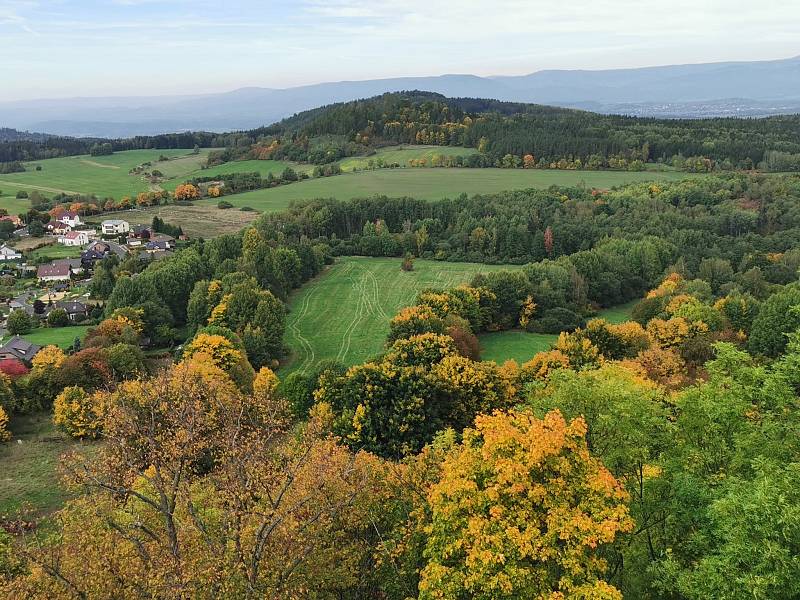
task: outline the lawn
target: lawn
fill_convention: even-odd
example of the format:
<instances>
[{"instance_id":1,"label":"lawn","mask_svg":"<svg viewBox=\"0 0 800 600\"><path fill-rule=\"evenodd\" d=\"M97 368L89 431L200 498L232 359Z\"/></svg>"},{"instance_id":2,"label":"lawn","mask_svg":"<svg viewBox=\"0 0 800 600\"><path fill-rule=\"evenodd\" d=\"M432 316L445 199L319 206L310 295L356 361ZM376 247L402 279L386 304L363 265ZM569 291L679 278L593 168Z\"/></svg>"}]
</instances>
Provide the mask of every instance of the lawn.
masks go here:
<instances>
[{"instance_id":1,"label":"lawn","mask_svg":"<svg viewBox=\"0 0 800 600\"><path fill-rule=\"evenodd\" d=\"M630 320L633 307L640 301L638 300L634 300L630 302L613 307L601 310L597 316L613 324L619 324Z\"/></svg>"},{"instance_id":2,"label":"lawn","mask_svg":"<svg viewBox=\"0 0 800 600\"><path fill-rule=\"evenodd\" d=\"M80 246L66 246L57 243L55 244L51 244L31 251L28 257L28 260L32 260L36 258L45 257L51 259L51 260L65 258L76 258L80 257L81 251L84 249Z\"/></svg>"},{"instance_id":3,"label":"lawn","mask_svg":"<svg viewBox=\"0 0 800 600\"><path fill-rule=\"evenodd\" d=\"M49 412L15 417L9 425L13 436L10 444L0 445L0 516L17 514L21 509L33 511L35 515L42 515L60 508L68 495L58 480L57 471L60 456L70 450L79 447L81 443L73 440L55 428Z\"/></svg>"},{"instance_id":4,"label":"lawn","mask_svg":"<svg viewBox=\"0 0 800 600\"><path fill-rule=\"evenodd\" d=\"M44 327L34 329L30 332L21 336L25 339L40 346L51 345L56 345L64 349L72 345L76 337L83 340L90 326L76 325L74 326L50 328Z\"/></svg>"},{"instance_id":5,"label":"lawn","mask_svg":"<svg viewBox=\"0 0 800 600\"><path fill-rule=\"evenodd\" d=\"M181 178L167 182L162 186L166 189L174 190L176 186L185 181L193 178L210 177L234 173L245 173L258 172L262 177L266 177L270 172L275 176L279 176L288 166L297 172L305 172L310 174L315 166L284 161L266 160L245 160L243 161L234 161L206 169L197 169L191 172L182 174Z\"/></svg>"},{"instance_id":6,"label":"lawn","mask_svg":"<svg viewBox=\"0 0 800 600\"><path fill-rule=\"evenodd\" d=\"M356 156L343 159L340 164L344 171L352 171L356 169L367 169L372 161L374 165L379 159L388 164L398 164L402 167L408 167L410 159L426 159L429 165L433 156L464 156L478 153L477 149L472 148L441 146L398 146L379 149L375 154L364 157Z\"/></svg>"},{"instance_id":7,"label":"lawn","mask_svg":"<svg viewBox=\"0 0 800 600\"><path fill-rule=\"evenodd\" d=\"M177 150L137 150L118 152L108 156L92 156L84 155L43 160L26 163L26 172L0 175L0 188L4 193L0 200L0 207L6 208L15 213L29 206L28 200L17 201L9 196L19 190L32 191L37 190L47 197L60 192L71 194L94 194L100 198L110 196L118 199L148 190L151 185L140 176L128 173L131 169L145 162L152 162L152 169L159 169L167 176L183 181L186 174L197 170L205 160L210 149L205 149L196 155L185 149ZM157 162L160 154L175 160ZM41 165L41 171L34 170Z\"/></svg>"},{"instance_id":8,"label":"lawn","mask_svg":"<svg viewBox=\"0 0 800 600\"><path fill-rule=\"evenodd\" d=\"M307 180L287 185L228 196L224 198L238 207L249 206L261 212L269 212L283 210L293 201L333 197L341 200L378 195L384 195L392 197L408 196L421 199L438 200L446 197L453 198L462 193L473 194L492 193L507 190L531 188L546 188L552 185L574 185L583 184L594 187L607 188L633 182L657 180L678 180L698 175L674 172L561 171L557 170L424 168L402 168L398 169L382 169Z\"/></svg>"},{"instance_id":9,"label":"lawn","mask_svg":"<svg viewBox=\"0 0 800 600\"><path fill-rule=\"evenodd\" d=\"M468 282L479 272L519 268L508 265L493 266L469 263L456 263L416 260L413 272L402 272L400 258L354 258L341 259L315 280L307 284L292 296L285 339L292 352L291 360L281 371L282 377L293 371L307 372L322 360L336 360L346 365L354 365L367 360L382 352L389 329L389 321L402 307L412 304L420 290L429 287L444 289Z\"/></svg>"}]
</instances>

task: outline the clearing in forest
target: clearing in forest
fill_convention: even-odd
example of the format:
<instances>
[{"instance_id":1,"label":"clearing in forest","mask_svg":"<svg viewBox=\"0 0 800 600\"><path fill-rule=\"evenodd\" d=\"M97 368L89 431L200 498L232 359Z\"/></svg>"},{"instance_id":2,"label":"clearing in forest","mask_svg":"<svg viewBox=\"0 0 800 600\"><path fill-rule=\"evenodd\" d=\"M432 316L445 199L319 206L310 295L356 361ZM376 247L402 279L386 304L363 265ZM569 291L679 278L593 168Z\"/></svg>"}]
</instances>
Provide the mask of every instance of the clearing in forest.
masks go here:
<instances>
[{"instance_id":1,"label":"clearing in forest","mask_svg":"<svg viewBox=\"0 0 800 600\"><path fill-rule=\"evenodd\" d=\"M348 257L339 260L321 275L298 290L290 300L290 313L287 318L286 340L291 350L290 362L282 369L281 376L296 371L306 372L313 369L321 361L336 360L348 366L361 363L377 355L383 350L391 318L403 307L413 304L419 292L426 288L447 289L470 281L477 273L521 268L513 265L492 265L415 260L412 272L401 271L401 258L378 258Z\"/></svg>"}]
</instances>

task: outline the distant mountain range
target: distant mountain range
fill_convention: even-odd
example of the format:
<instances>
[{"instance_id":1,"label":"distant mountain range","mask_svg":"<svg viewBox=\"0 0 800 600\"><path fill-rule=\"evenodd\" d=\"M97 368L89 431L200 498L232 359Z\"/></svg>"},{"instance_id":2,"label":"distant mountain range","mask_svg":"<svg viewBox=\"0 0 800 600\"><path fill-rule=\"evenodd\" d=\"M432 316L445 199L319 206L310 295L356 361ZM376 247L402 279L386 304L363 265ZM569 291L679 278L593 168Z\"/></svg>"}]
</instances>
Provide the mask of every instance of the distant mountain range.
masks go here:
<instances>
[{"instance_id":1,"label":"distant mountain range","mask_svg":"<svg viewBox=\"0 0 800 600\"><path fill-rule=\"evenodd\" d=\"M730 62L607 70L545 70L522 76L480 77L469 75L450 75L325 83L285 89L244 88L224 93L180 96L77 98L0 102L0 126L69 136L124 137L190 130L223 131L252 128L271 123L301 111L332 103L368 97L390 91L423 90L441 93L449 97L474 97L579 108L598 112L660 117L764 116L800 112L800 60L799 56L791 59L750 62Z\"/></svg>"}]
</instances>

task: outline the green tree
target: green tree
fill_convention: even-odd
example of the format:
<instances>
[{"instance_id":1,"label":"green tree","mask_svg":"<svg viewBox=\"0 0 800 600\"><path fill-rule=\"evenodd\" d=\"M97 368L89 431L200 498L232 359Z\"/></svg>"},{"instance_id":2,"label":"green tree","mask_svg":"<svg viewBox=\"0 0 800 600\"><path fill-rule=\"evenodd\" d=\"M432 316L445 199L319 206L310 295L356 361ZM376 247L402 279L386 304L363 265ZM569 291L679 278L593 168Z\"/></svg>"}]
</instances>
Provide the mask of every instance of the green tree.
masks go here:
<instances>
[{"instance_id":1,"label":"green tree","mask_svg":"<svg viewBox=\"0 0 800 600\"><path fill-rule=\"evenodd\" d=\"M775 357L783 352L787 343L787 334L791 333L800 328L800 311L795 307L800 307L800 287L790 286L768 298L763 303L757 317L754 319L748 345L749 350L754 353Z\"/></svg>"},{"instance_id":2,"label":"green tree","mask_svg":"<svg viewBox=\"0 0 800 600\"><path fill-rule=\"evenodd\" d=\"M7 328L10 333L14 335L21 335L27 333L32 329L33 325L31 317L23 310L13 310L7 319Z\"/></svg>"}]
</instances>

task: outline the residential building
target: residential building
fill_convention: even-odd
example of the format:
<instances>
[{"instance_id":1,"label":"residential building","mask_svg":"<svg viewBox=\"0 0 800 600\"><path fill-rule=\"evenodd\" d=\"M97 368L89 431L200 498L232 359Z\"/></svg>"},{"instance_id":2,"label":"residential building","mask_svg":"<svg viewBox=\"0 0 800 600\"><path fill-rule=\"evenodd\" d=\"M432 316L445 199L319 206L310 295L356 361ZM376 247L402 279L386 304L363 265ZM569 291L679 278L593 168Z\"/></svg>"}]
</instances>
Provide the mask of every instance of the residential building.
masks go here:
<instances>
[{"instance_id":1,"label":"residential building","mask_svg":"<svg viewBox=\"0 0 800 600\"><path fill-rule=\"evenodd\" d=\"M14 215L4 215L0 217L0 221L7 221L12 223L15 227L19 228L23 226L23 222L18 216Z\"/></svg>"},{"instance_id":2,"label":"residential building","mask_svg":"<svg viewBox=\"0 0 800 600\"><path fill-rule=\"evenodd\" d=\"M65 224L74 229L79 225L84 224L81 220L80 215L76 212L70 211L62 214L58 219L61 223Z\"/></svg>"},{"instance_id":3,"label":"residential building","mask_svg":"<svg viewBox=\"0 0 800 600\"><path fill-rule=\"evenodd\" d=\"M14 336L10 340L0 347L0 360L7 359L17 359L29 365L34 356L38 353L41 347L26 340L18 336Z\"/></svg>"},{"instance_id":4,"label":"residential building","mask_svg":"<svg viewBox=\"0 0 800 600\"><path fill-rule=\"evenodd\" d=\"M0 261L5 261L18 260L22 259L22 254L13 248L9 247L3 244L0 248Z\"/></svg>"},{"instance_id":5,"label":"residential building","mask_svg":"<svg viewBox=\"0 0 800 600\"><path fill-rule=\"evenodd\" d=\"M42 282L54 282L69 281L71 277L71 269L69 264L61 263L49 263L51 264L40 265L37 270L37 277Z\"/></svg>"},{"instance_id":6,"label":"residential building","mask_svg":"<svg viewBox=\"0 0 800 600\"><path fill-rule=\"evenodd\" d=\"M80 230L78 231L71 231L59 237L58 242L66 246L83 246L89 243L89 232L84 230Z\"/></svg>"},{"instance_id":7,"label":"residential building","mask_svg":"<svg viewBox=\"0 0 800 600\"><path fill-rule=\"evenodd\" d=\"M130 231L130 226L128 222L120 219L111 219L109 220L104 220L101 224L101 231L103 235L119 235L127 233Z\"/></svg>"},{"instance_id":8,"label":"residential building","mask_svg":"<svg viewBox=\"0 0 800 600\"><path fill-rule=\"evenodd\" d=\"M52 262L56 265L64 264L68 265L72 274L75 275L79 275L81 274L86 270L80 258L74 258L70 259L59 259Z\"/></svg>"},{"instance_id":9,"label":"residential building","mask_svg":"<svg viewBox=\"0 0 800 600\"><path fill-rule=\"evenodd\" d=\"M69 225L60 221L52 220L46 224L45 229L50 233L54 235L59 236L63 235L71 231L72 227Z\"/></svg>"},{"instance_id":10,"label":"residential building","mask_svg":"<svg viewBox=\"0 0 800 600\"><path fill-rule=\"evenodd\" d=\"M68 316L71 321L82 320L88 316L89 312L89 307L85 304L83 302L71 300L56 301L55 304L46 309L47 314L53 310L57 309L61 309L65 310Z\"/></svg>"}]
</instances>

